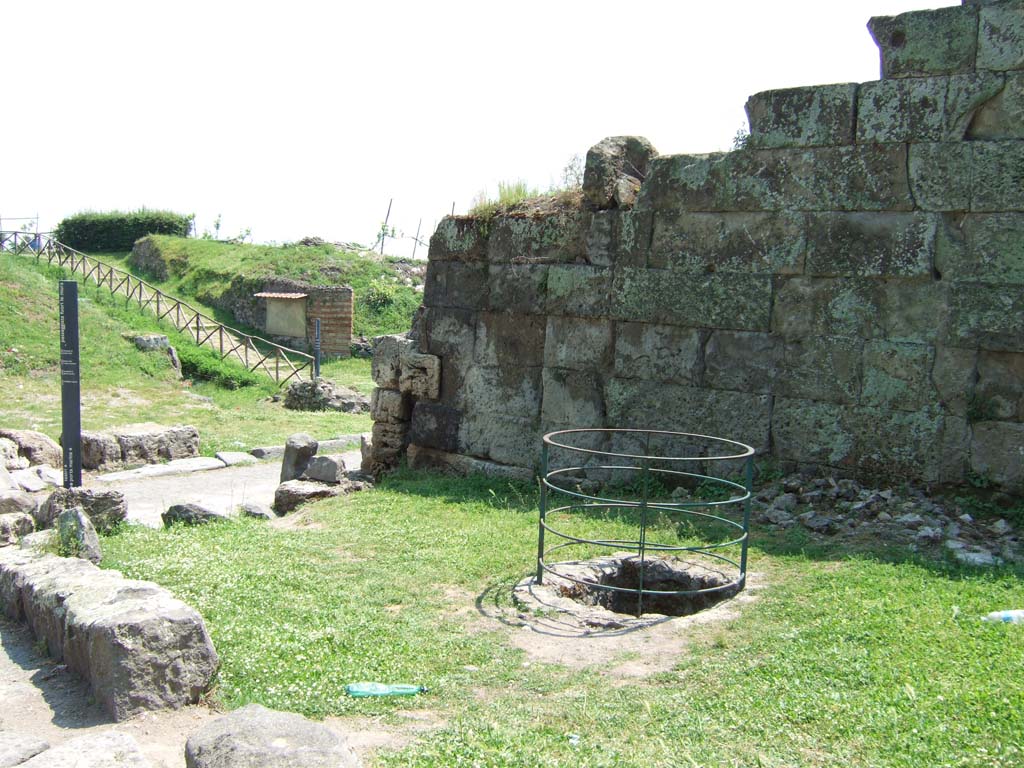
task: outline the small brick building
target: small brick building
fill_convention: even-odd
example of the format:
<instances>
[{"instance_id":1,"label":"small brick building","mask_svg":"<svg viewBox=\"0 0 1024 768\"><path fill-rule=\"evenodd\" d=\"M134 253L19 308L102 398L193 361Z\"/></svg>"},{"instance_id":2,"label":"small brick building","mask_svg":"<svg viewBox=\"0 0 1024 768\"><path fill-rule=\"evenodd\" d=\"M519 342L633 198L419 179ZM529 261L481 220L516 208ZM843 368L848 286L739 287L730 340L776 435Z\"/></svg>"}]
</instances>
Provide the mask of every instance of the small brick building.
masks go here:
<instances>
[{"instance_id":1,"label":"small brick building","mask_svg":"<svg viewBox=\"0 0 1024 768\"><path fill-rule=\"evenodd\" d=\"M312 350L315 336L315 320L320 319L322 355L333 357L349 357L351 352L354 292L349 286L333 286L311 285L287 279L269 280L253 297L258 304L256 315L264 320L260 325L268 334L296 348Z\"/></svg>"}]
</instances>

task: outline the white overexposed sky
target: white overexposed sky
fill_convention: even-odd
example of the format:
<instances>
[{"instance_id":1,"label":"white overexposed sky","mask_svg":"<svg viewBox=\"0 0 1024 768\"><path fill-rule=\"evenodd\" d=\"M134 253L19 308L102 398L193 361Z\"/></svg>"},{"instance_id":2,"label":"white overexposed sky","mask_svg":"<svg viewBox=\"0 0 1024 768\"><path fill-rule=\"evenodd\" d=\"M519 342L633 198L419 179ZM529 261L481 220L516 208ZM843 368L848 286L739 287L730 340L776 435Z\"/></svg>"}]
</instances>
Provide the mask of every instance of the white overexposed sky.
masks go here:
<instances>
[{"instance_id":1,"label":"white overexposed sky","mask_svg":"<svg viewBox=\"0 0 1024 768\"><path fill-rule=\"evenodd\" d=\"M250 227L254 241L286 241L308 236L371 243L393 197L391 225L411 236L422 218L423 240L443 214L466 211L481 189L495 195L498 181L524 180L543 189L558 181L568 160L608 135L643 134L663 153L727 150L737 129L747 126L743 106L748 95L766 89L878 79L879 56L865 25L869 17L943 5L942 0L721 0L717 2L566 0L387 2L291 2L4 0L0 64L5 117L0 122L0 218L40 215L43 230L78 210L165 208L196 215L200 232L222 214L222 238ZM407 255L412 242L389 243L388 251Z\"/></svg>"}]
</instances>

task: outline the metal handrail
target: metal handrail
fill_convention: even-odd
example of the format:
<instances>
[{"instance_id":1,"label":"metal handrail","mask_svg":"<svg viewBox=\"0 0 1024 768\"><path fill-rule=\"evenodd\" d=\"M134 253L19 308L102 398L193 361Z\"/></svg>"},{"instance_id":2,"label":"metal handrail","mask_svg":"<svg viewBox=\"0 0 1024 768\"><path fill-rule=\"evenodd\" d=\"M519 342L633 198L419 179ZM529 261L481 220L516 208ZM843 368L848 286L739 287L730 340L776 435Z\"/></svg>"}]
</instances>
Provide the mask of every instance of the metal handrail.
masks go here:
<instances>
[{"instance_id":1,"label":"metal handrail","mask_svg":"<svg viewBox=\"0 0 1024 768\"><path fill-rule=\"evenodd\" d=\"M314 374L314 359L311 355L238 330L222 323L127 272L74 249L53 238L50 233L32 233L0 230L0 252L35 255L37 262L44 256L50 266L56 261L58 265L81 275L84 281L92 280L98 287L106 287L112 295L123 295L128 303L135 301L141 309L151 309L159 320L167 320L178 330L188 334L198 346L205 346L218 352L222 360L231 357L253 373L260 369L280 386L308 369L311 379ZM263 353L257 343L271 351Z\"/></svg>"}]
</instances>

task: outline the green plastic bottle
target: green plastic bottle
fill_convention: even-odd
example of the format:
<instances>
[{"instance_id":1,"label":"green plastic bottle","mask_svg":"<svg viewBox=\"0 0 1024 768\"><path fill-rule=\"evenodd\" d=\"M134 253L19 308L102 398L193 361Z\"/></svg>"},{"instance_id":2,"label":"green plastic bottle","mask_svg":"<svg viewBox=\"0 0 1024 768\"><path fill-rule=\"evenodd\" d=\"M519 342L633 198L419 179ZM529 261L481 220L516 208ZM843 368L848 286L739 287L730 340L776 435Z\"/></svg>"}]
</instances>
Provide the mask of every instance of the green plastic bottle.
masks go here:
<instances>
[{"instance_id":1,"label":"green plastic bottle","mask_svg":"<svg viewBox=\"0 0 1024 768\"><path fill-rule=\"evenodd\" d=\"M345 689L347 694L354 697L404 696L414 695L427 690L421 685L397 684L387 684L372 682L360 682L346 685Z\"/></svg>"}]
</instances>

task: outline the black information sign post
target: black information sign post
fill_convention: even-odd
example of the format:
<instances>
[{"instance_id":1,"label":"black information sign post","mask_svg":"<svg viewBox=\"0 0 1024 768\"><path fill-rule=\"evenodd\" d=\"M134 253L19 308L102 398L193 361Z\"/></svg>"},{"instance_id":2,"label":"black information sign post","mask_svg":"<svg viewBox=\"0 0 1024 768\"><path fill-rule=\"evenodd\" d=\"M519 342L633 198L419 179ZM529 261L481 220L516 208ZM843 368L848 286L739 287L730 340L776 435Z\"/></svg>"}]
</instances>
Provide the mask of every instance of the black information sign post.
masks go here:
<instances>
[{"instance_id":1,"label":"black information sign post","mask_svg":"<svg viewBox=\"0 0 1024 768\"><path fill-rule=\"evenodd\" d=\"M316 318L314 322L315 333L314 338L314 378L318 379L320 375L321 349L321 340L320 319Z\"/></svg>"},{"instance_id":2,"label":"black information sign post","mask_svg":"<svg viewBox=\"0 0 1024 768\"><path fill-rule=\"evenodd\" d=\"M79 332L78 311L78 283L73 280L59 282L60 350L60 360L62 412L63 479L65 488L77 487L82 485L80 384Z\"/></svg>"}]
</instances>

